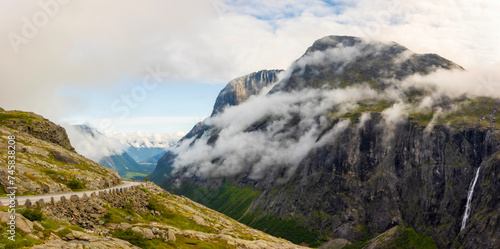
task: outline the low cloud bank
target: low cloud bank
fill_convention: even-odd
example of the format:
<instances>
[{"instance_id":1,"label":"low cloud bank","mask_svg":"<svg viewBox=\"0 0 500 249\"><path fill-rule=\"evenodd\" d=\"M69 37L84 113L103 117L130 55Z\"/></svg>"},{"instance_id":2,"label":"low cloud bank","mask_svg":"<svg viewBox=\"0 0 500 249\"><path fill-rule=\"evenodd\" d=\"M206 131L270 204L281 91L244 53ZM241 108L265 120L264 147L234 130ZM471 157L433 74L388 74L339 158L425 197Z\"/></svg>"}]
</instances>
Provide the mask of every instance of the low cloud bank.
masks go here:
<instances>
[{"instance_id":1,"label":"low cloud bank","mask_svg":"<svg viewBox=\"0 0 500 249\"><path fill-rule=\"evenodd\" d=\"M170 134L164 134L139 131L127 133L128 132L112 132L102 133L96 129L86 125L64 125L73 146L77 152L97 162L105 157L115 155L120 155L126 151L129 147L142 148L168 148L176 144L177 141L185 135L185 133L181 132Z\"/></svg>"},{"instance_id":2,"label":"low cloud bank","mask_svg":"<svg viewBox=\"0 0 500 249\"><path fill-rule=\"evenodd\" d=\"M204 121L211 129L207 131L199 138L186 139L170 150L177 155L173 165L175 171L183 172L187 176L211 177L231 176L244 173L251 179L261 179L264 175L278 172L283 180L292 175L299 164L311 150L329 143L335 143L336 138L350 125L349 119L341 119L337 122L331 121L360 107L361 102L390 103L381 112L383 118L380 124L390 140L397 123L408 120L408 114L412 112L432 111L436 114L426 129L427 133L431 130L438 116L456 109L452 104L446 111L440 107L441 103L467 97L472 98L482 96L498 98L500 94L500 84L493 79L500 79L500 74L487 70L489 77L484 78L485 70L473 70L466 71L458 68L453 70L437 70L425 76L417 74L399 80L393 79L380 79L385 85L384 89L373 89L369 83L360 82L349 87L338 89L317 89L306 88L299 91L281 91L253 96L240 105L227 108L221 113ZM342 67L363 54L354 47L343 52L335 48L305 56L298 60L283 74L286 81L294 70L311 64L326 63L340 63ZM362 113L355 127L362 128L371 117L369 113ZM402 63L413 54L407 51L396 58L395 63ZM409 93L419 92L420 97L412 103L408 102ZM378 51L369 51L373 54Z\"/></svg>"},{"instance_id":3,"label":"low cloud bank","mask_svg":"<svg viewBox=\"0 0 500 249\"><path fill-rule=\"evenodd\" d=\"M66 125L65 128L72 144L77 152L82 155L94 161L99 162L103 158L109 156L122 154L128 147L124 144L120 143L119 139L108 137L96 130L87 126L82 126Z\"/></svg>"},{"instance_id":4,"label":"low cloud bank","mask_svg":"<svg viewBox=\"0 0 500 249\"><path fill-rule=\"evenodd\" d=\"M116 132L104 133L109 137L116 139L121 143L126 145L130 147L141 148L167 148L175 145L178 140L182 138L186 134L183 132L179 132L168 134L159 133L155 133L140 131L134 132Z\"/></svg>"}]
</instances>

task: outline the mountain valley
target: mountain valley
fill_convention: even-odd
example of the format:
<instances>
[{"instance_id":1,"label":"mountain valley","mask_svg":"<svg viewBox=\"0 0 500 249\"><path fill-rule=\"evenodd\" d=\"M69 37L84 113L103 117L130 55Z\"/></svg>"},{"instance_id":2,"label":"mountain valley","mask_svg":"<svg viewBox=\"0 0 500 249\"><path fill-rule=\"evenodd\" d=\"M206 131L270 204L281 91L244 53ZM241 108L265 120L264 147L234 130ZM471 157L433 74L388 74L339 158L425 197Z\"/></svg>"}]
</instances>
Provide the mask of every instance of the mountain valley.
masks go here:
<instances>
[{"instance_id":1,"label":"mountain valley","mask_svg":"<svg viewBox=\"0 0 500 249\"><path fill-rule=\"evenodd\" d=\"M431 241L430 248L499 248L499 199L499 130L496 123L498 102L495 98L478 96L461 89L461 85L440 85L441 73L467 73L462 67L435 54L415 54L397 43L383 43L354 37L328 36L317 41L278 78L251 78L266 71L244 76L242 82L253 80L264 81L257 84L239 83L242 88L249 85L273 86L271 90L257 92L251 97L219 112L217 106L225 106L219 101L229 94L222 90L211 117L199 124L159 160L151 179L162 187L226 214L250 226L290 240L295 243L317 246L345 239L360 247L371 245L382 233L399 234L414 233ZM472 212L465 228L461 229L469 191L474 196L470 200ZM480 166L475 189L468 191ZM234 90L231 94L238 95L242 90Z\"/></svg>"}]
</instances>

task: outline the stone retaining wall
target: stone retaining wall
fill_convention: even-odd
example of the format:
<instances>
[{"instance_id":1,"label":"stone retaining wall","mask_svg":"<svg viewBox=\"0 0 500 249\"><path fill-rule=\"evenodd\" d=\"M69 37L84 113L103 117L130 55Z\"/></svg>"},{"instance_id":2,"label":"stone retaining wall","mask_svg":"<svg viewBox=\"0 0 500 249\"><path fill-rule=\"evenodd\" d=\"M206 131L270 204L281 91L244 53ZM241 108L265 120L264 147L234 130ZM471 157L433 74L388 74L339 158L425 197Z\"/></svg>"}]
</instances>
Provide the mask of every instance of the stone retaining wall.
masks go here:
<instances>
[{"instance_id":1,"label":"stone retaining wall","mask_svg":"<svg viewBox=\"0 0 500 249\"><path fill-rule=\"evenodd\" d=\"M76 202L80 200L86 200L91 198L91 197L95 197L99 196L99 197L103 198L107 195L121 195L131 191L136 190L148 184L153 184L151 183L145 182L140 185L133 186L120 188L113 188L93 191L90 195L90 197L85 192L81 197L76 194L69 195L69 197L64 196L53 198L55 197L50 197L50 203L53 205L59 202L65 203L69 201L72 202ZM40 198L35 197L31 199L26 199L24 202L18 203L16 199L17 206L24 206L29 208L34 205L44 207L46 202L44 199L48 197Z\"/></svg>"}]
</instances>

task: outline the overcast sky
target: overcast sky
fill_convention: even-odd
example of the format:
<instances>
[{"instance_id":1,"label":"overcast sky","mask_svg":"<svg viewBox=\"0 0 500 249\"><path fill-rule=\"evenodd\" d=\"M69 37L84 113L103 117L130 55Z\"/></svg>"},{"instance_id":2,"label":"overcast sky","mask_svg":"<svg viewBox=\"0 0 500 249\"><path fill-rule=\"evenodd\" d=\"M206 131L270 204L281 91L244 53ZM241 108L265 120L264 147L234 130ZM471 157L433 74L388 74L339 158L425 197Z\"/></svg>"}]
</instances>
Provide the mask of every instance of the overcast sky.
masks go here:
<instances>
[{"instance_id":1,"label":"overcast sky","mask_svg":"<svg viewBox=\"0 0 500 249\"><path fill-rule=\"evenodd\" d=\"M99 129L115 132L129 132L139 130L157 133L187 132L198 121L209 115L218 92L233 78L263 69L285 69L316 40L327 35L350 35L395 41L418 53L436 53L457 63L469 70L480 68L488 78L488 70L499 68L499 53L500 1L424 0L420 1L394 0L319 1L279 0L230 1L192 0L181 1L173 0L142 1L120 0L63 0L1 0L0 5L0 107L36 112L58 123L66 122L77 123L89 122Z\"/></svg>"}]
</instances>

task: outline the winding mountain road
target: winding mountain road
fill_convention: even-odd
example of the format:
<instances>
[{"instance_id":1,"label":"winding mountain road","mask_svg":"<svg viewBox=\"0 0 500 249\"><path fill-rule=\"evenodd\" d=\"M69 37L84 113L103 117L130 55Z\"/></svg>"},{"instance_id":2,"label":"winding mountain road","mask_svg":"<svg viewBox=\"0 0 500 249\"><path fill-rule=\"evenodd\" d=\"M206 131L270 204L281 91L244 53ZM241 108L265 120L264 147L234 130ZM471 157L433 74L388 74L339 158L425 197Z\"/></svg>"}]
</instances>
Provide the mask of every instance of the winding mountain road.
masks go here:
<instances>
[{"instance_id":1,"label":"winding mountain road","mask_svg":"<svg viewBox=\"0 0 500 249\"><path fill-rule=\"evenodd\" d=\"M33 203L38 200L42 199L46 202L50 202L52 197L53 197L55 201L59 201L63 197L68 198L73 195L77 195L79 197L83 197L83 194L87 194L88 197L93 193L99 194L99 192L104 191L108 191L114 189L125 188L134 186L138 186L143 184L143 182L123 181L123 184L108 188L104 189L96 190L92 190L77 192L58 193L52 194L37 195L23 196L16 196L17 202L18 200L19 205L23 205L28 198ZM4 206L8 206L10 201L10 197L1 197L0 201Z\"/></svg>"}]
</instances>

